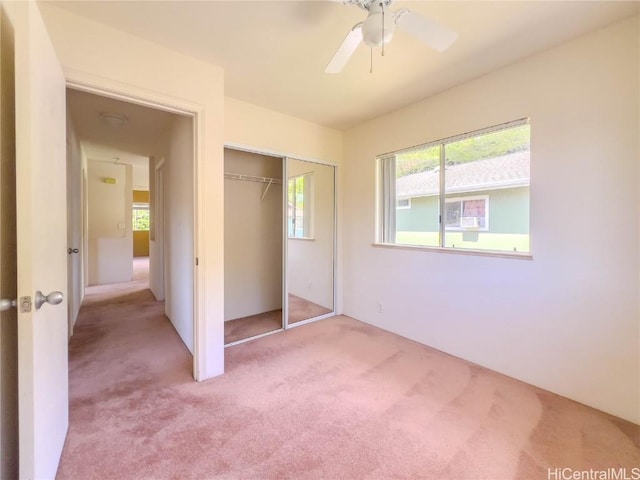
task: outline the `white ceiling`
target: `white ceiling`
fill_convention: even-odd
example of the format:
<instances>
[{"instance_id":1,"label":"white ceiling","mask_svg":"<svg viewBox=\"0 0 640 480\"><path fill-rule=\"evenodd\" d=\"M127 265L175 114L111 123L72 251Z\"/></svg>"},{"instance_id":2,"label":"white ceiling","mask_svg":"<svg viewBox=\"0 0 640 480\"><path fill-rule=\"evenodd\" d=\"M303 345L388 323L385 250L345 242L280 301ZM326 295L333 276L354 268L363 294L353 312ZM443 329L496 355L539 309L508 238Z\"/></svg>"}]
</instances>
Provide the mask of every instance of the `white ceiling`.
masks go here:
<instances>
[{"instance_id":1,"label":"white ceiling","mask_svg":"<svg viewBox=\"0 0 640 480\"><path fill-rule=\"evenodd\" d=\"M417 101L489 72L497 68L638 12L640 1L396 1L390 9L408 8L456 30L459 34L459 40L445 53L436 53L399 30L386 48L385 58L374 52L373 73L369 73L370 50L361 45L341 75L323 74L325 66L352 26L365 19L365 12L357 7L333 1L118 1L57 1L53 3L68 10L220 66L225 69L225 95L313 122L342 129Z\"/></svg>"},{"instance_id":2,"label":"white ceiling","mask_svg":"<svg viewBox=\"0 0 640 480\"><path fill-rule=\"evenodd\" d=\"M148 158L162 150L162 142L167 133L175 114L84 92L67 89L67 103L74 128L89 161L102 161L133 165L134 189L148 189ZM112 126L105 123L100 116L100 112L123 114L129 121L123 126Z\"/></svg>"}]
</instances>

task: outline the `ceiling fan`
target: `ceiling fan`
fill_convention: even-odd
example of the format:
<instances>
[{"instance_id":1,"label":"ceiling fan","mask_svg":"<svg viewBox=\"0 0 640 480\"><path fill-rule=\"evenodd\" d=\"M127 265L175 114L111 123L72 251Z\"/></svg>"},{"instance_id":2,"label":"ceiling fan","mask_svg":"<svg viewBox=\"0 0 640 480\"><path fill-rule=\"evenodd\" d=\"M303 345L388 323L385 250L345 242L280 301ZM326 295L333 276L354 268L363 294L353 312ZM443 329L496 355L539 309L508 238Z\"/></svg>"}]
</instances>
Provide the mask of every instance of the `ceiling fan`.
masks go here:
<instances>
[{"instance_id":1,"label":"ceiling fan","mask_svg":"<svg viewBox=\"0 0 640 480\"><path fill-rule=\"evenodd\" d=\"M344 4L354 4L368 12L366 20L355 25L347 35L325 69L325 73L340 73L361 42L372 48L382 46L384 55L384 45L391 41L396 25L405 31L435 50L441 52L445 50L454 43L458 36L457 32L407 9L401 9L394 13L386 11L394 0L344 0Z\"/></svg>"}]
</instances>

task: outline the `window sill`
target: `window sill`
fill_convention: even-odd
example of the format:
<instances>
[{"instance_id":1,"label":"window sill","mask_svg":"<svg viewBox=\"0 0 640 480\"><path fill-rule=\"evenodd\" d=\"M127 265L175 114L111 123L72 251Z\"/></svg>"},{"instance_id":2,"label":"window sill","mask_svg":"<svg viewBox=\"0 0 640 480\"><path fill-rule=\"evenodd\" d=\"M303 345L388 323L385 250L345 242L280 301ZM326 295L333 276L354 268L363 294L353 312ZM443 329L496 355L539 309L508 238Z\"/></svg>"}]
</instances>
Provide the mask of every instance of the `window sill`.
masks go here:
<instances>
[{"instance_id":1,"label":"window sill","mask_svg":"<svg viewBox=\"0 0 640 480\"><path fill-rule=\"evenodd\" d=\"M289 236L288 239L291 240L309 241L315 241L315 238L311 237L293 237Z\"/></svg>"},{"instance_id":2,"label":"window sill","mask_svg":"<svg viewBox=\"0 0 640 480\"><path fill-rule=\"evenodd\" d=\"M526 260L533 260L533 256L531 253L519 252L508 252L485 250L462 249L442 247L424 246L409 245L382 243L373 242L372 246L379 248L386 248L406 250L423 251L437 253L463 255L480 256Z\"/></svg>"}]
</instances>

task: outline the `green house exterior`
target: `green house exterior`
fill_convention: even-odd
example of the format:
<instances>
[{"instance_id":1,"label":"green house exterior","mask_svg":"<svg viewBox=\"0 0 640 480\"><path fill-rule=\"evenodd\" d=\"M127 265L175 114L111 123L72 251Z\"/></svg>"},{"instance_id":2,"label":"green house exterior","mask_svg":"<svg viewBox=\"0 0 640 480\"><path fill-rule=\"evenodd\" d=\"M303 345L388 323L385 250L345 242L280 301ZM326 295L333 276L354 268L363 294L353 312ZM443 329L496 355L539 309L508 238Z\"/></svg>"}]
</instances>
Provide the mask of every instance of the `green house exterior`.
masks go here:
<instances>
[{"instance_id":1,"label":"green house exterior","mask_svg":"<svg viewBox=\"0 0 640 480\"><path fill-rule=\"evenodd\" d=\"M444 227L444 245L448 247L473 249L530 252L529 233L529 203L528 154L526 155L511 155L484 162L491 165L494 170L509 166L512 173L502 173L503 184L489 189L487 183L466 187L463 181L458 185L455 192L447 195L446 199L455 199L454 203L482 199L485 211L481 224ZM395 213L396 243L409 245L440 246L439 220L440 212L437 188L425 186L433 184L432 174L422 172L421 177L408 178L399 182L397 196L400 201ZM461 173L465 175L464 170L469 170L468 165L452 169L452 173ZM425 183L424 191L420 192L415 183Z\"/></svg>"},{"instance_id":2,"label":"green house exterior","mask_svg":"<svg viewBox=\"0 0 640 480\"><path fill-rule=\"evenodd\" d=\"M529 230L529 186L486 191L468 192L464 194L455 195L456 198L488 196L489 206L488 233L499 233L506 234L510 233L527 234ZM398 208L396 214L396 228L398 232L405 231L412 232L439 232L439 202L438 196L425 196L410 198L410 208Z\"/></svg>"}]
</instances>

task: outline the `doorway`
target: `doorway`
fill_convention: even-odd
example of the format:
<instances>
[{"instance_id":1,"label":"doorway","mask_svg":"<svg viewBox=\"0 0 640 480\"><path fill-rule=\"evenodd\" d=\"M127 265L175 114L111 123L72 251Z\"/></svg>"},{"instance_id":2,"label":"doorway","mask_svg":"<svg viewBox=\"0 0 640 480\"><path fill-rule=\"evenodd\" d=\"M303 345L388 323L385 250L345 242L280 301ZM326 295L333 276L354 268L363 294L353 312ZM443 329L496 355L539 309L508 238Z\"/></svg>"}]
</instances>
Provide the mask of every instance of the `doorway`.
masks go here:
<instances>
[{"instance_id":1,"label":"doorway","mask_svg":"<svg viewBox=\"0 0 640 480\"><path fill-rule=\"evenodd\" d=\"M148 285L156 300L165 302L165 314L190 352L194 354L194 277L195 201L193 196L195 171L194 115L172 112L137 103L125 98L116 98L74 88L67 88L68 144L68 194L81 201L69 201L68 223L70 242L69 249L69 286L81 291L71 298L76 306L70 306L70 332L75 322L85 287L101 286L139 280L141 275L148 277Z\"/></svg>"}]
</instances>

